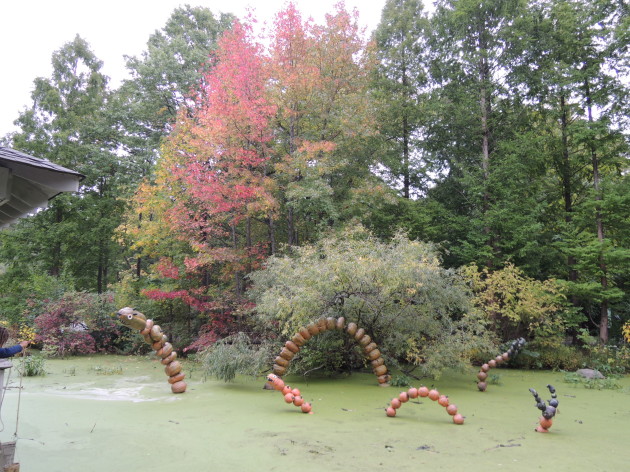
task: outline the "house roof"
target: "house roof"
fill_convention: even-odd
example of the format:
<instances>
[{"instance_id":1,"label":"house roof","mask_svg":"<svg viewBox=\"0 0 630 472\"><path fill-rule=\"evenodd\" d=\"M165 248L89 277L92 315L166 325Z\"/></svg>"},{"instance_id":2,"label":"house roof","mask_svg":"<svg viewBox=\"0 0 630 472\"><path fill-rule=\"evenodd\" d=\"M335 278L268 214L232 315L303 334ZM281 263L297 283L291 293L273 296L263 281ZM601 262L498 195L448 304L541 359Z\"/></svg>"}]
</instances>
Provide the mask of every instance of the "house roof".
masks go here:
<instances>
[{"instance_id":1,"label":"house roof","mask_svg":"<svg viewBox=\"0 0 630 472\"><path fill-rule=\"evenodd\" d=\"M85 177L81 174L43 159L37 158L16 150L5 147L0 147L0 228L6 227L20 218L32 213L35 209L46 207L49 200L62 192L78 192L80 181Z\"/></svg>"}]
</instances>

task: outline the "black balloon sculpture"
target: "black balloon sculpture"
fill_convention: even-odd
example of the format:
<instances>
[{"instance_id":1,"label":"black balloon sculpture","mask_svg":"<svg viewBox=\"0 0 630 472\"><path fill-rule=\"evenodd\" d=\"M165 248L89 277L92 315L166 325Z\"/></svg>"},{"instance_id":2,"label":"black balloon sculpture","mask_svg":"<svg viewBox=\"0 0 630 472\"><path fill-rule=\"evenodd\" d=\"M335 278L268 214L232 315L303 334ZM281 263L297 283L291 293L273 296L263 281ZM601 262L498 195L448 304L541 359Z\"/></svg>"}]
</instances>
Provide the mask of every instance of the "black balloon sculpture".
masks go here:
<instances>
[{"instance_id":1,"label":"black balloon sculpture","mask_svg":"<svg viewBox=\"0 0 630 472\"><path fill-rule=\"evenodd\" d=\"M529 390L532 394L536 402L536 407L542 412L542 416L539 421L539 425L536 429L537 432L546 433L553 424L552 419L556 414L559 403L557 397L555 387L549 384L547 387L551 394L551 398L548 403L542 401L535 389L531 388Z\"/></svg>"}]
</instances>

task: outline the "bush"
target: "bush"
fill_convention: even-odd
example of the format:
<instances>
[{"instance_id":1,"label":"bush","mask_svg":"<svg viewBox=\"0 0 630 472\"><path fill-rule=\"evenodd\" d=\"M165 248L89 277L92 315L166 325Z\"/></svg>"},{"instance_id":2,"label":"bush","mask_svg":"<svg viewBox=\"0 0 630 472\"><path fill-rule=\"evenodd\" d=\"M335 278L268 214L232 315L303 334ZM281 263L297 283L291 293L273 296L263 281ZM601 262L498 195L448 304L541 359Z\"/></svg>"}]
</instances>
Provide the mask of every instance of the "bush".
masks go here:
<instances>
[{"instance_id":1,"label":"bush","mask_svg":"<svg viewBox=\"0 0 630 472\"><path fill-rule=\"evenodd\" d=\"M354 321L366 331L379 346L379 350L391 358L418 365L423 375L437 375L445 368L466 366L472 349L481 349L494 344L485 329L485 320L476 314L468 312L469 305L466 287L458 274L442 267L435 248L431 245L409 240L404 234L398 234L388 243L378 241L361 227L347 230L319 241L316 245L293 248L289 256L268 258L265 269L249 275L254 283L251 292L258 313L268 326L277 326L279 336L287 338L297 332L298 328L321 317L345 317L347 322ZM317 368L320 359L312 355L313 361L307 368ZM329 350L324 352L324 356L338 355Z\"/></svg>"},{"instance_id":2,"label":"bush","mask_svg":"<svg viewBox=\"0 0 630 472\"><path fill-rule=\"evenodd\" d=\"M554 348L544 348L539 351L540 356L539 359L541 366L544 369L574 371L584 366L585 357L579 349L569 346L558 346Z\"/></svg>"},{"instance_id":3,"label":"bush","mask_svg":"<svg viewBox=\"0 0 630 472\"><path fill-rule=\"evenodd\" d=\"M489 321L495 333L502 339L511 339L523 337L550 348L562 343L565 331L570 328L575 328L584 320L584 316L568 303L563 286L553 279L539 281L526 277L520 269L508 263L502 270L490 271L486 268L480 271L475 265L463 267L461 272L466 279L473 293L473 303L477 310Z\"/></svg>"},{"instance_id":4,"label":"bush","mask_svg":"<svg viewBox=\"0 0 630 472\"><path fill-rule=\"evenodd\" d=\"M66 292L59 299L46 301L40 309L40 314L35 318L34 323L37 333L36 342L42 344L44 350L50 355L61 356L92 353L97 352L114 352L119 351L123 341L128 343L128 338L122 335L123 328L112 315L115 310L112 294L92 294L80 292Z\"/></svg>"},{"instance_id":5,"label":"bush","mask_svg":"<svg viewBox=\"0 0 630 472\"><path fill-rule=\"evenodd\" d=\"M607 377L611 375L620 375L630 373L630 348L626 343L620 347L613 345L606 345L596 344L587 348L588 354L588 358L585 365L593 369L600 371L603 375Z\"/></svg>"},{"instance_id":6,"label":"bush","mask_svg":"<svg viewBox=\"0 0 630 472\"><path fill-rule=\"evenodd\" d=\"M321 334L310 339L300 350L299 354L291 361L288 372L302 375L306 375L315 372L328 375L360 368L364 367L365 362L363 354L357 346L356 342L343 333L338 331L330 331ZM280 352L280 347L275 352L276 354Z\"/></svg>"},{"instance_id":7,"label":"bush","mask_svg":"<svg viewBox=\"0 0 630 472\"><path fill-rule=\"evenodd\" d=\"M552 347L545 345L542 346L532 343L510 362L515 368L530 369L545 369L571 371L584 367L586 360L584 353L576 347L559 344Z\"/></svg>"}]
</instances>

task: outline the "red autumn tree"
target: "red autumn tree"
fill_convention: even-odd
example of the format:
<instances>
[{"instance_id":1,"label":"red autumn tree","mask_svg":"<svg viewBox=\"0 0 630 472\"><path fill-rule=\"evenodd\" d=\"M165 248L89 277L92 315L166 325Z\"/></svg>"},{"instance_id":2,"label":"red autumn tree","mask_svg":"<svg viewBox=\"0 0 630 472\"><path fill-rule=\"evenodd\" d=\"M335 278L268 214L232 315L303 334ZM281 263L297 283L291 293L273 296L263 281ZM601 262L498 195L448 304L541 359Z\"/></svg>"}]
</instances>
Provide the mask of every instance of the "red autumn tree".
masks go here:
<instances>
[{"instance_id":1,"label":"red autumn tree","mask_svg":"<svg viewBox=\"0 0 630 472\"><path fill-rule=\"evenodd\" d=\"M154 185L143 185L136 199L137 209L156 218L143 218L140 228L127 227L147 256L160 261L152 267L159 275L159 288L144 292L150 298L172 304L176 300L210 315L213 321L204 332L205 343L229 331L229 322L235 309L243 305L244 275L257 267L262 259L276 251L276 239L294 244L317 237L318 231L349 217L342 213L351 207L361 209L349 201L357 190L365 189L362 200L378 199L374 178L369 171L365 140L371 129L367 89L369 68L366 42L360 37L356 18L339 6L334 15L329 15L323 27L303 20L292 3L277 15L269 39L269 49L266 53L252 39L251 26L237 23L222 38L212 58L213 63L188 109L180 114L156 168Z\"/></svg>"},{"instance_id":2,"label":"red autumn tree","mask_svg":"<svg viewBox=\"0 0 630 472\"><path fill-rule=\"evenodd\" d=\"M253 267L264 252L264 238L254 238L254 224L269 218L275 207L272 191L272 181L265 175L270 154L269 146L273 136L270 124L276 109L266 98L267 78L264 73L263 60L259 46L251 40L251 28L236 22L231 31L227 32L219 42L212 69L204 78L204 85L197 96L192 119L182 114L168 145L169 152L180 154L184 159L170 168L171 174L183 190L167 217L173 229L189 243L195 254L185 261L187 272L219 269L224 280L233 279L235 295L240 296L243 292L242 275Z\"/></svg>"},{"instance_id":3,"label":"red autumn tree","mask_svg":"<svg viewBox=\"0 0 630 472\"><path fill-rule=\"evenodd\" d=\"M159 259L153 268L162 280L159 287L143 292L151 299L171 303L178 301L210 316L212 321L206 328L206 338L210 340L230 333L234 322L233 312L243 305L243 275L256 268L268 252L266 230L276 208L273 196L273 182L266 176L273 132L270 125L276 109L266 98L267 79L260 47L251 40L251 28L236 22L232 29L224 34L212 59L214 64L203 79L203 84L188 108L180 113L173 131L163 146L161 159L156 169L154 185L142 185L136 199L137 210L157 217L147 219L134 231L137 246L150 250L152 257Z\"/></svg>"},{"instance_id":4,"label":"red autumn tree","mask_svg":"<svg viewBox=\"0 0 630 472\"><path fill-rule=\"evenodd\" d=\"M174 132L169 138L168 151L183 156L169 171L183 191L168 214L170 224L196 253L185 261L188 272L219 268L224 280L233 279L235 295L239 296L243 294L242 276L244 272L250 271L263 252L264 240L254 237L257 223L269 219L275 208L272 192L272 181L266 176L273 134L270 126L276 110L267 99L266 88L267 82L260 47L251 40L251 28L236 22L231 31L227 32L219 42L212 69L204 78L204 86L196 96L192 119L182 114Z\"/></svg>"}]
</instances>

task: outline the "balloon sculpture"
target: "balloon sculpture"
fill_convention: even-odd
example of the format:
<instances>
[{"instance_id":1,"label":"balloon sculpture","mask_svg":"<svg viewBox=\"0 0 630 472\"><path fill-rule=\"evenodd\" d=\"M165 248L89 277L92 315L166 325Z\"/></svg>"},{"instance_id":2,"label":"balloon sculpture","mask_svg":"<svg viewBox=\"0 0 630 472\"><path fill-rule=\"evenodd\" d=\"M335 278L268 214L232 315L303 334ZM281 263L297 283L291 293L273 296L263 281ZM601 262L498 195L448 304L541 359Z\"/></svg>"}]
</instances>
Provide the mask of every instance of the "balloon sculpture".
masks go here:
<instances>
[{"instance_id":1,"label":"balloon sculpture","mask_svg":"<svg viewBox=\"0 0 630 472\"><path fill-rule=\"evenodd\" d=\"M531 388L529 389L536 401L536 407L542 412L542 416L539 421L539 425L536 429L536 432L547 433L552 424L552 419L556 414L559 403L557 399L556 389L551 385L547 385L552 397L549 401L549 405L542 401L535 389Z\"/></svg>"},{"instance_id":2,"label":"balloon sculpture","mask_svg":"<svg viewBox=\"0 0 630 472\"><path fill-rule=\"evenodd\" d=\"M513 341L509 349L504 353L497 356L493 359L482 365L477 377L479 381L477 384L478 389L483 392L487 389L487 384L486 380L488 376L488 372L490 368L493 368L510 359L515 357L524 346L526 342L524 338L520 338L517 340Z\"/></svg>"},{"instance_id":3,"label":"balloon sculpture","mask_svg":"<svg viewBox=\"0 0 630 472\"><path fill-rule=\"evenodd\" d=\"M311 404L302 398L300 390L296 388L292 388L284 383L284 382L281 378L274 374L269 374L267 377L268 383L276 390L282 394L286 403L291 403L297 407L299 407L303 413L311 413Z\"/></svg>"},{"instance_id":4,"label":"balloon sculpture","mask_svg":"<svg viewBox=\"0 0 630 472\"><path fill-rule=\"evenodd\" d=\"M156 351L156 355L161 358L161 363L166 366L165 371L169 377L168 381L171 385L171 389L173 393L184 393L188 385L183 380L186 375L182 372L182 366L180 362L176 360L177 354L162 331L159 325L154 324L153 320L147 319L145 315L129 307L125 307L118 311L118 318L123 325L139 330L147 343Z\"/></svg>"},{"instance_id":5,"label":"balloon sculpture","mask_svg":"<svg viewBox=\"0 0 630 472\"><path fill-rule=\"evenodd\" d=\"M285 343L285 346L280 353L275 359L273 367L273 372L277 377L282 377L286 372L290 362L304 344L312 337L327 330L344 330L358 342L363 349L363 353L370 362L374 373L377 377L377 381L382 385L386 385L390 377L386 366L377 345L365 331L363 328L359 328L355 323L351 322L346 325L344 317L336 318L330 317L326 318L322 317L316 321L309 324L305 327L301 327L295 335L290 340Z\"/></svg>"},{"instance_id":6,"label":"balloon sculpture","mask_svg":"<svg viewBox=\"0 0 630 472\"><path fill-rule=\"evenodd\" d=\"M419 397L427 397L432 400L438 402L438 404L446 408L446 412L451 415L454 423L460 425L464 423L464 417L458 413L457 405L450 403L450 402L448 397L440 394L438 390L434 389L430 389L424 386L417 388L410 388L407 392L403 391L396 397L391 400L390 405L385 411L388 417L392 417L396 416L397 409L410 400Z\"/></svg>"}]
</instances>

